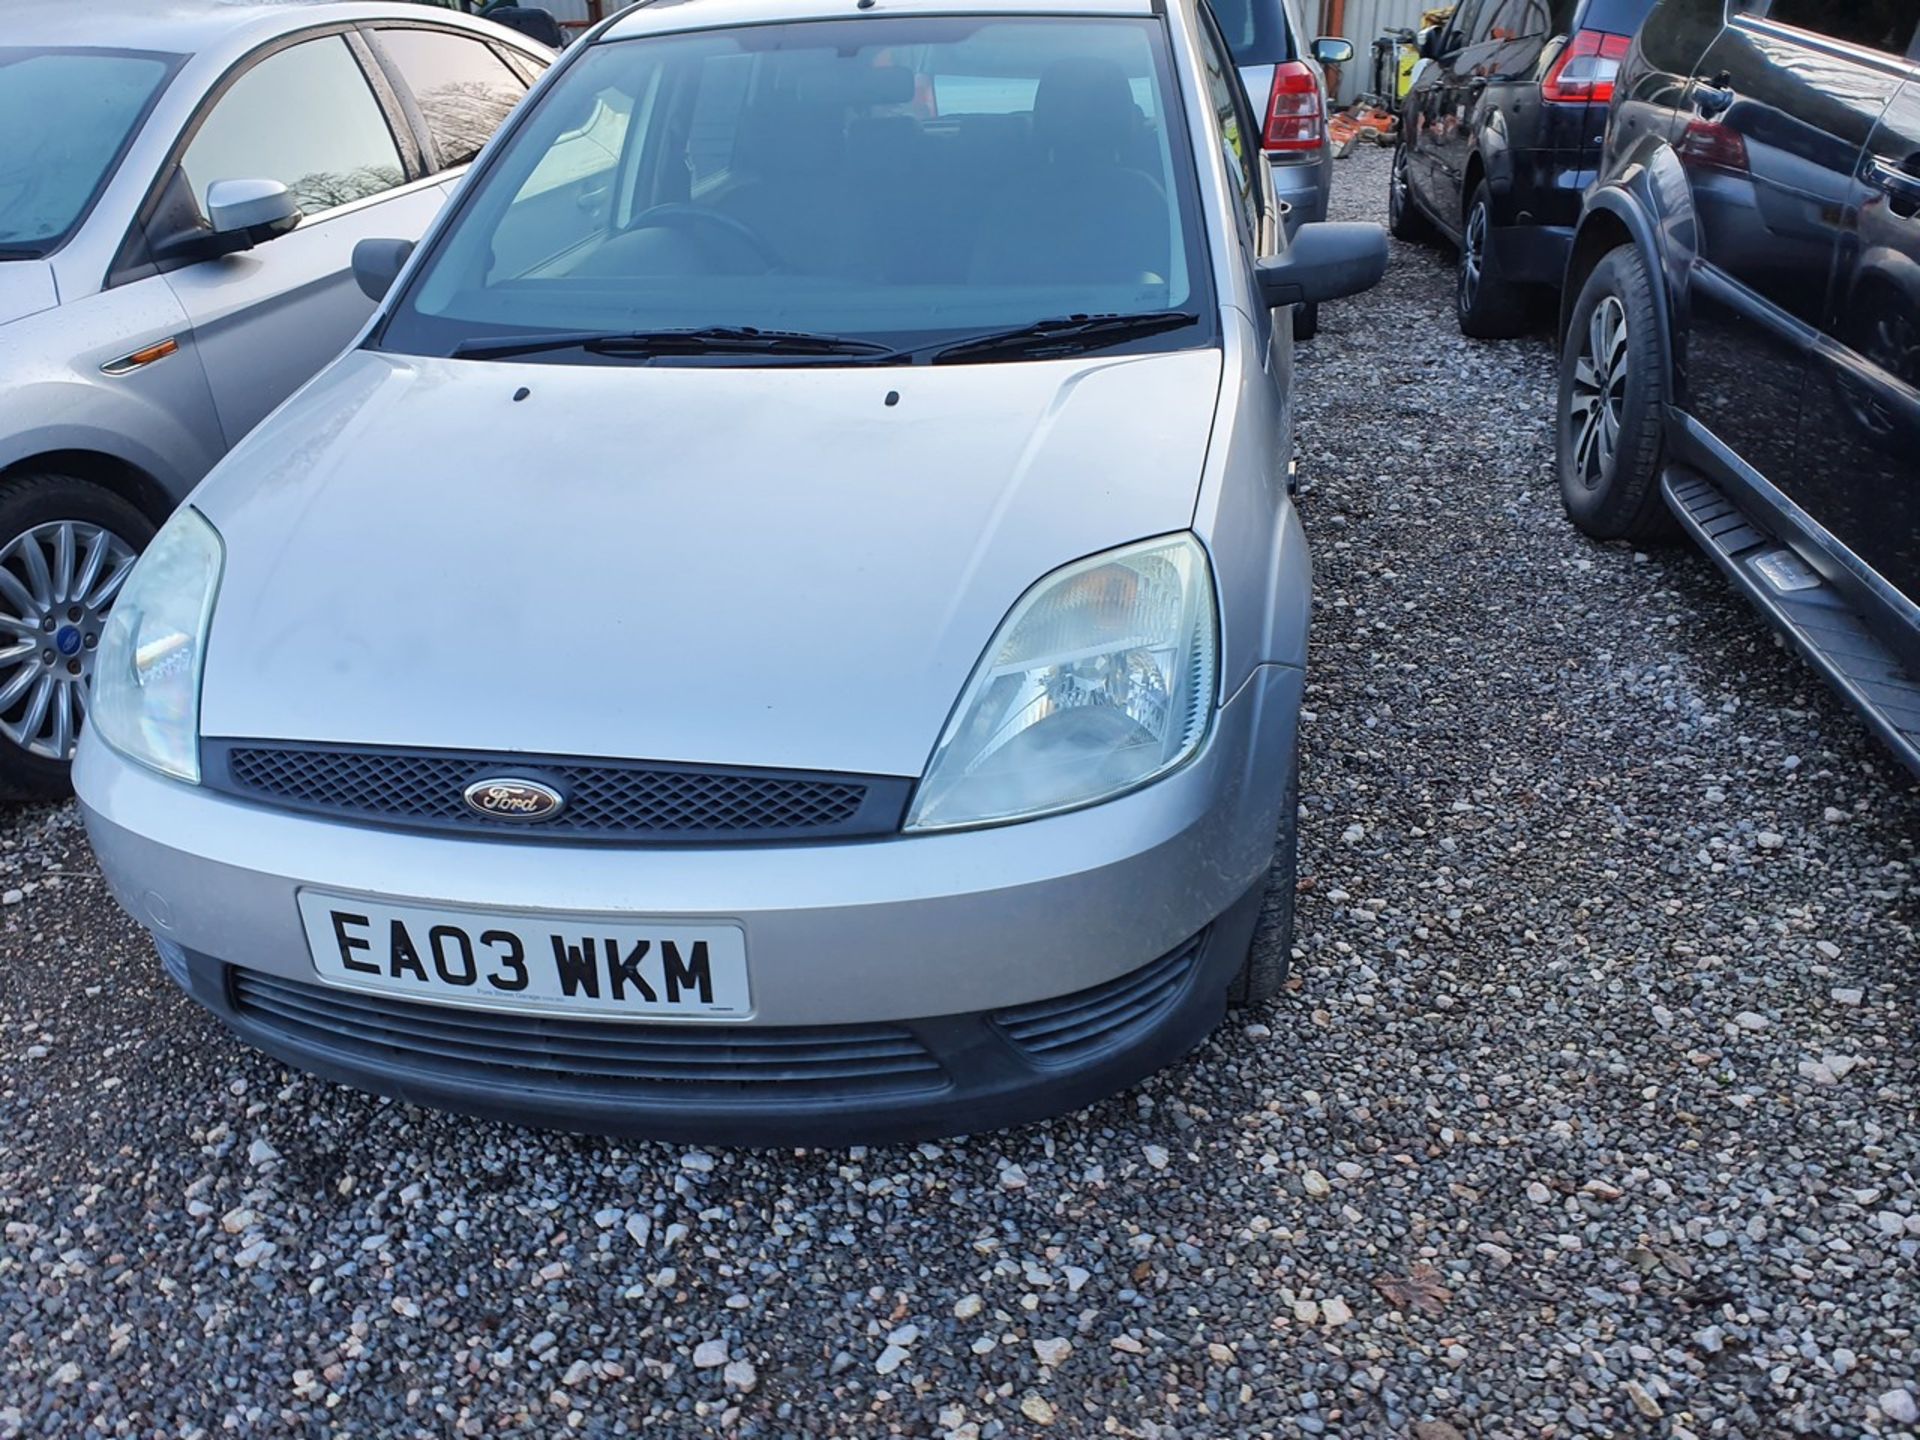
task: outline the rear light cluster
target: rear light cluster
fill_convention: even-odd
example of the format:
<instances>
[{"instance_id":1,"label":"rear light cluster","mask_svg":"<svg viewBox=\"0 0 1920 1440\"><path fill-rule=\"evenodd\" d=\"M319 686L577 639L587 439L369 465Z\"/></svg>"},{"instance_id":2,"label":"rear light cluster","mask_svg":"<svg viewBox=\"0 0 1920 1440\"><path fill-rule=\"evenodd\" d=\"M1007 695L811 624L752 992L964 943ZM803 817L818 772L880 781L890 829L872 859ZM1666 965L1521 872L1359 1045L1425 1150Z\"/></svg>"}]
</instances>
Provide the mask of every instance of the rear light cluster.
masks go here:
<instances>
[{"instance_id":1,"label":"rear light cluster","mask_svg":"<svg viewBox=\"0 0 1920 1440\"><path fill-rule=\"evenodd\" d=\"M1312 70L1301 61L1286 61L1275 66L1262 147L1268 151L1295 152L1317 149L1325 138L1325 113L1320 87Z\"/></svg>"},{"instance_id":2,"label":"rear light cluster","mask_svg":"<svg viewBox=\"0 0 1920 1440\"><path fill-rule=\"evenodd\" d=\"M1744 138L1740 132L1710 119L1694 119L1689 121L1675 147L1678 157L1687 168L1711 170L1737 175L1749 173L1749 158Z\"/></svg>"},{"instance_id":3,"label":"rear light cluster","mask_svg":"<svg viewBox=\"0 0 1920 1440\"><path fill-rule=\"evenodd\" d=\"M1542 92L1544 100L1565 103L1610 103L1613 97L1615 82L1632 43L1629 36L1593 30L1583 30L1576 33L1562 51L1543 81Z\"/></svg>"}]
</instances>

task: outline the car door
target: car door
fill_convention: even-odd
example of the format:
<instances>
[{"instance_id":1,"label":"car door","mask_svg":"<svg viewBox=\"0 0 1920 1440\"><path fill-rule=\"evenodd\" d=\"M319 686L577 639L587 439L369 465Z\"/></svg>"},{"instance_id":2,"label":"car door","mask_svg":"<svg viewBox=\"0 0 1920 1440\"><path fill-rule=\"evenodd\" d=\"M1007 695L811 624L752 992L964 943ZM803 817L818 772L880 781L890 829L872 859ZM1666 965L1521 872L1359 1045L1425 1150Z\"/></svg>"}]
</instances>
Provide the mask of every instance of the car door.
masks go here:
<instances>
[{"instance_id":1,"label":"car door","mask_svg":"<svg viewBox=\"0 0 1920 1440\"><path fill-rule=\"evenodd\" d=\"M1828 312L1814 356L1815 375L1807 393L1797 463L1789 488L1792 498L1912 604L1920 605L1920 78L1908 78L1869 140L1857 170L1863 189L1842 221Z\"/></svg>"},{"instance_id":2,"label":"car door","mask_svg":"<svg viewBox=\"0 0 1920 1440\"><path fill-rule=\"evenodd\" d=\"M253 57L218 90L189 133L168 183L173 203L205 214L207 189L217 180L266 178L287 184L304 215L292 232L244 252L174 268L166 277L187 314L228 443L233 443L343 348L373 309L350 275L351 251L361 238L419 236L444 202L443 193L423 171L418 145L362 40L352 33L305 34Z\"/></svg>"},{"instance_id":3,"label":"car door","mask_svg":"<svg viewBox=\"0 0 1920 1440\"><path fill-rule=\"evenodd\" d=\"M1867 196L1855 164L1900 83L1891 59L1839 38L1862 11L1856 0L1765 0L1733 17L1697 64L1673 146L1689 185L1698 232L1685 382L1686 409L1745 463L1780 485L1794 472L1812 350L1825 318L1840 224Z\"/></svg>"},{"instance_id":4,"label":"car door","mask_svg":"<svg viewBox=\"0 0 1920 1440\"><path fill-rule=\"evenodd\" d=\"M1420 102L1410 154L1409 179L1432 214L1451 230L1457 231L1463 209L1462 176L1471 147L1471 110L1485 85L1484 68L1500 45L1489 38L1489 25L1502 0L1466 0L1448 22L1418 89Z\"/></svg>"}]
</instances>

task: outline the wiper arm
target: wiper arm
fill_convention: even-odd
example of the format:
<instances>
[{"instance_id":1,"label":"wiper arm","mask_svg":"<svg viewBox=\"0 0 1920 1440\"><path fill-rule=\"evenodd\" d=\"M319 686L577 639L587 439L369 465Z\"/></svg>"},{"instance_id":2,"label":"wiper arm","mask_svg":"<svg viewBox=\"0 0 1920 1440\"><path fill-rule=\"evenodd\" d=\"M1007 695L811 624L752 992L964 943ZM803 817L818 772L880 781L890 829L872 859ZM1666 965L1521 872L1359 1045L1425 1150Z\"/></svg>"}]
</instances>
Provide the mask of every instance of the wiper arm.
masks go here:
<instances>
[{"instance_id":1,"label":"wiper arm","mask_svg":"<svg viewBox=\"0 0 1920 1440\"><path fill-rule=\"evenodd\" d=\"M1041 358L1079 353L1198 324L1198 317L1190 312L1170 310L1132 314L1077 315L1045 319L1023 327L981 335L944 345L931 353L930 364L957 363L1006 357Z\"/></svg>"},{"instance_id":2,"label":"wiper arm","mask_svg":"<svg viewBox=\"0 0 1920 1440\"><path fill-rule=\"evenodd\" d=\"M752 327L707 327L649 331L584 331L539 333L516 337L476 337L458 343L451 353L456 358L497 359L574 349L615 357L647 358L660 355L733 354L890 356L892 347L849 337L803 332L762 330Z\"/></svg>"}]
</instances>

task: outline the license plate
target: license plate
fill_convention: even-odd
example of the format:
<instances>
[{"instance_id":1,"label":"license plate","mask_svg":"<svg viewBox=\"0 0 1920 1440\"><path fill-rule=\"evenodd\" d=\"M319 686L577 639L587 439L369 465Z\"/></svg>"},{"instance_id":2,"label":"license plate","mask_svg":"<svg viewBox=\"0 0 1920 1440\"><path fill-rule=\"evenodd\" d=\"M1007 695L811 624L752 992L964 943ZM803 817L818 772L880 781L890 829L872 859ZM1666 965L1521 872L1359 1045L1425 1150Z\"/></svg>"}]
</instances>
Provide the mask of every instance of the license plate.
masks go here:
<instances>
[{"instance_id":1,"label":"license plate","mask_svg":"<svg viewBox=\"0 0 1920 1440\"><path fill-rule=\"evenodd\" d=\"M751 1013L743 929L739 925L452 910L301 891L298 900L317 974L329 985L445 1005L539 1013L659 1020L740 1018Z\"/></svg>"}]
</instances>

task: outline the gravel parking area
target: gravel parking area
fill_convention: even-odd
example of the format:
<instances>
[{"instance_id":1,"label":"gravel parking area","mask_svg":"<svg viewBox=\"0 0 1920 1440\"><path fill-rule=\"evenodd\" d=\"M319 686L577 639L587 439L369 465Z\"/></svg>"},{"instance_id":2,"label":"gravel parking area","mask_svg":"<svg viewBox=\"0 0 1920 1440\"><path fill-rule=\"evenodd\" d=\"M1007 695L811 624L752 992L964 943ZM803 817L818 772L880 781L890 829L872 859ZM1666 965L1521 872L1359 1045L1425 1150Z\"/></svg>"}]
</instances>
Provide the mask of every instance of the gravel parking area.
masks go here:
<instances>
[{"instance_id":1,"label":"gravel parking area","mask_svg":"<svg viewBox=\"0 0 1920 1440\"><path fill-rule=\"evenodd\" d=\"M111 906L70 806L0 820L0 1436L1039 1436L1238 1437L1913 1436L1920 1389L1920 1101L1914 956L1916 793L1904 775L1695 554L1592 546L1562 520L1551 474L1552 342L1465 343L1450 319L1451 256L1399 246L1383 286L1328 310L1302 360L1304 515L1315 546L1318 599L1306 745L1298 958L1292 992L1138 1091L1046 1127L885 1151L706 1152L547 1135L428 1114L295 1076L241 1046L172 991L140 933ZM1365 149L1339 168L1337 208L1362 219L1384 214L1385 153Z\"/></svg>"}]
</instances>

